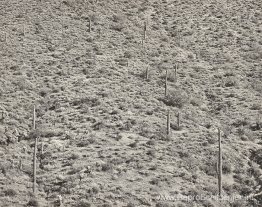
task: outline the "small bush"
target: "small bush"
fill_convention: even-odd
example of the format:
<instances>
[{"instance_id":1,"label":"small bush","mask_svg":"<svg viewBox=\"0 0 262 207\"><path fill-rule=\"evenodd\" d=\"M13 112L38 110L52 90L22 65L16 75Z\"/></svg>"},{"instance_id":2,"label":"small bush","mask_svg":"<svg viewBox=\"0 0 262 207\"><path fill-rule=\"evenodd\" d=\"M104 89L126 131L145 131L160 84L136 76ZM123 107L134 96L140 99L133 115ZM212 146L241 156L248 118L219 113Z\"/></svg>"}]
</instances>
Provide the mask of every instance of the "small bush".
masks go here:
<instances>
[{"instance_id":1,"label":"small bush","mask_svg":"<svg viewBox=\"0 0 262 207\"><path fill-rule=\"evenodd\" d=\"M39 207L40 206L38 201L36 199L32 198L32 200L31 198L27 204L28 207L30 206L31 207Z\"/></svg>"},{"instance_id":2,"label":"small bush","mask_svg":"<svg viewBox=\"0 0 262 207\"><path fill-rule=\"evenodd\" d=\"M126 207L135 207L136 205L132 203L129 202Z\"/></svg>"},{"instance_id":3,"label":"small bush","mask_svg":"<svg viewBox=\"0 0 262 207\"><path fill-rule=\"evenodd\" d=\"M124 25L122 24L115 24L111 26L111 29L116 31L120 32L124 29Z\"/></svg>"},{"instance_id":4,"label":"small bush","mask_svg":"<svg viewBox=\"0 0 262 207\"><path fill-rule=\"evenodd\" d=\"M230 87L237 86L237 82L236 78L229 76L231 77L228 77L225 81L224 86L226 87Z\"/></svg>"},{"instance_id":5,"label":"small bush","mask_svg":"<svg viewBox=\"0 0 262 207\"><path fill-rule=\"evenodd\" d=\"M160 202L156 203L156 207L169 207L171 206L167 203Z\"/></svg>"},{"instance_id":6,"label":"small bush","mask_svg":"<svg viewBox=\"0 0 262 207\"><path fill-rule=\"evenodd\" d=\"M168 73L167 80L171 82L175 82L176 81L175 72L171 71L173 72L170 72ZM166 75L167 74L163 74L159 77L162 79L165 79Z\"/></svg>"},{"instance_id":7,"label":"small bush","mask_svg":"<svg viewBox=\"0 0 262 207\"><path fill-rule=\"evenodd\" d=\"M170 90L167 96L163 101L166 105L181 108L186 104L188 100L188 96L187 95L184 91L180 90L177 89L176 91L175 89L171 91Z\"/></svg>"},{"instance_id":8,"label":"small bush","mask_svg":"<svg viewBox=\"0 0 262 207\"><path fill-rule=\"evenodd\" d=\"M153 185L158 185L159 183L159 179L155 178L154 178L150 181L148 182Z\"/></svg>"},{"instance_id":9,"label":"small bush","mask_svg":"<svg viewBox=\"0 0 262 207\"><path fill-rule=\"evenodd\" d=\"M213 164L203 166L202 165L201 170L203 170L206 174L210 176L214 176L214 178L217 174L216 164L215 163L211 163Z\"/></svg>"},{"instance_id":10,"label":"small bush","mask_svg":"<svg viewBox=\"0 0 262 207\"><path fill-rule=\"evenodd\" d=\"M73 153L70 157L69 159L71 159L75 160L80 158L80 155L75 153Z\"/></svg>"},{"instance_id":11,"label":"small bush","mask_svg":"<svg viewBox=\"0 0 262 207\"><path fill-rule=\"evenodd\" d=\"M91 207L91 204L89 202L85 201L79 201L76 205L75 207Z\"/></svg>"},{"instance_id":12,"label":"small bush","mask_svg":"<svg viewBox=\"0 0 262 207\"><path fill-rule=\"evenodd\" d=\"M229 207L246 207L247 205L246 201L241 200L237 200L235 201L229 205L231 206Z\"/></svg>"},{"instance_id":13,"label":"small bush","mask_svg":"<svg viewBox=\"0 0 262 207\"><path fill-rule=\"evenodd\" d=\"M4 195L6 196L13 197L17 195L17 192L13 189L8 189L4 191Z\"/></svg>"},{"instance_id":14,"label":"small bush","mask_svg":"<svg viewBox=\"0 0 262 207\"><path fill-rule=\"evenodd\" d=\"M108 171L112 169L112 164L108 163L104 163L103 165L102 163L102 167L101 170L104 171Z\"/></svg>"},{"instance_id":15,"label":"small bush","mask_svg":"<svg viewBox=\"0 0 262 207\"><path fill-rule=\"evenodd\" d=\"M222 164L222 170L223 174L230 174L232 172L232 168L230 163L226 162Z\"/></svg>"},{"instance_id":16,"label":"small bush","mask_svg":"<svg viewBox=\"0 0 262 207\"><path fill-rule=\"evenodd\" d=\"M176 130L174 131L178 131L182 130L182 127L177 125L178 124L171 123L170 125L171 129Z\"/></svg>"}]
</instances>

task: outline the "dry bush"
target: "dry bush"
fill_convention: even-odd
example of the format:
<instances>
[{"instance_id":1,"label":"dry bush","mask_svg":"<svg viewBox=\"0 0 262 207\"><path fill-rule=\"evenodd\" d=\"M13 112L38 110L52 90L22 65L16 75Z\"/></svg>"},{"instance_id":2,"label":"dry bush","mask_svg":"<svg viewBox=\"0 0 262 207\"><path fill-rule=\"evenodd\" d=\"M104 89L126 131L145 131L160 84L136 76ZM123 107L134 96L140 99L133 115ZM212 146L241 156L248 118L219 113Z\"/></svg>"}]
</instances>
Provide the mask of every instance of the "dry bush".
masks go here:
<instances>
[{"instance_id":1,"label":"dry bush","mask_svg":"<svg viewBox=\"0 0 262 207\"><path fill-rule=\"evenodd\" d=\"M244 200L237 200L233 201L230 205L232 207L246 207L247 206L247 202Z\"/></svg>"},{"instance_id":2,"label":"dry bush","mask_svg":"<svg viewBox=\"0 0 262 207\"><path fill-rule=\"evenodd\" d=\"M232 168L231 163L227 162L223 162L222 166L222 170L223 174L230 174L232 172Z\"/></svg>"},{"instance_id":3,"label":"dry bush","mask_svg":"<svg viewBox=\"0 0 262 207\"><path fill-rule=\"evenodd\" d=\"M74 206L77 207L91 207L92 205L87 201L80 200L82 201L78 201L78 203Z\"/></svg>"},{"instance_id":4,"label":"dry bush","mask_svg":"<svg viewBox=\"0 0 262 207\"><path fill-rule=\"evenodd\" d=\"M31 198L27 204L26 206L31 207L40 207L40 205L38 201L34 198Z\"/></svg>"},{"instance_id":5,"label":"dry bush","mask_svg":"<svg viewBox=\"0 0 262 207\"><path fill-rule=\"evenodd\" d=\"M34 130L29 133L28 139L33 139L41 137L42 139L43 137L48 138L57 136L61 136L65 133L64 132L62 129L50 128L52 127L48 128L44 127L44 128Z\"/></svg>"},{"instance_id":6,"label":"dry bush","mask_svg":"<svg viewBox=\"0 0 262 207\"><path fill-rule=\"evenodd\" d=\"M139 127L138 130L139 135L143 136L144 137L148 137L152 134L152 130L150 125L148 123L144 122L142 123L137 127Z\"/></svg>"},{"instance_id":7,"label":"dry bush","mask_svg":"<svg viewBox=\"0 0 262 207\"><path fill-rule=\"evenodd\" d=\"M212 163L205 165L200 166L200 169L206 173L206 174L210 176L214 176L214 178L217 174L217 164L216 162L212 162Z\"/></svg>"},{"instance_id":8,"label":"dry bush","mask_svg":"<svg viewBox=\"0 0 262 207\"><path fill-rule=\"evenodd\" d=\"M4 195L6 196L13 197L17 195L17 192L13 189L8 189L4 191Z\"/></svg>"},{"instance_id":9,"label":"dry bush","mask_svg":"<svg viewBox=\"0 0 262 207\"><path fill-rule=\"evenodd\" d=\"M184 106L188 101L188 97L185 91L178 89L174 89L170 91L169 91L167 96L163 100L164 103L169 106L175 106L173 107L183 108Z\"/></svg>"},{"instance_id":10,"label":"dry bush","mask_svg":"<svg viewBox=\"0 0 262 207\"><path fill-rule=\"evenodd\" d=\"M86 105L93 107L100 105L101 103L98 97L88 97L84 98L81 98L73 101L72 104L74 106L87 104Z\"/></svg>"},{"instance_id":11,"label":"dry bush","mask_svg":"<svg viewBox=\"0 0 262 207\"><path fill-rule=\"evenodd\" d=\"M232 76L228 77L227 77L224 83L225 88L226 87L231 87L239 85L238 84L238 82L236 78L234 77L230 77Z\"/></svg>"},{"instance_id":12,"label":"dry bush","mask_svg":"<svg viewBox=\"0 0 262 207\"><path fill-rule=\"evenodd\" d=\"M124 29L124 25L122 24L113 24L112 26L111 24L111 29L116 31L120 32Z\"/></svg>"},{"instance_id":13,"label":"dry bush","mask_svg":"<svg viewBox=\"0 0 262 207\"><path fill-rule=\"evenodd\" d=\"M75 160L80 158L80 155L75 153L72 153L70 157L67 159L70 159Z\"/></svg>"},{"instance_id":14,"label":"dry bush","mask_svg":"<svg viewBox=\"0 0 262 207\"><path fill-rule=\"evenodd\" d=\"M251 152L251 157L249 158L255 162L260 165L261 168L262 166L262 149L257 149L259 150L255 150Z\"/></svg>"},{"instance_id":15,"label":"dry bush","mask_svg":"<svg viewBox=\"0 0 262 207\"><path fill-rule=\"evenodd\" d=\"M167 77L167 80L171 82L175 82L176 81L175 72L174 70L169 70ZM166 74L163 74L159 77L164 80L165 80L166 76Z\"/></svg>"},{"instance_id":16,"label":"dry bush","mask_svg":"<svg viewBox=\"0 0 262 207\"><path fill-rule=\"evenodd\" d=\"M101 166L101 170L104 171L108 171L112 169L113 167L114 166L110 163L103 163Z\"/></svg>"}]
</instances>

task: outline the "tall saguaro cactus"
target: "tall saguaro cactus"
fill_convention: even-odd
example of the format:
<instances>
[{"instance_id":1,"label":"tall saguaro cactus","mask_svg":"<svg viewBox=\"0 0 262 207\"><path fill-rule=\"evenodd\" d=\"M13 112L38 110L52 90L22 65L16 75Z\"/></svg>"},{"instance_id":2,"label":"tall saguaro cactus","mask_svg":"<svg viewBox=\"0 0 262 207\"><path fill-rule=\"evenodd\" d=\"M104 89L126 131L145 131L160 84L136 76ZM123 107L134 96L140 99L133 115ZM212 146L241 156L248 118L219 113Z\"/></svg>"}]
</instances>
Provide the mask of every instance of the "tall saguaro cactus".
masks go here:
<instances>
[{"instance_id":1,"label":"tall saguaro cactus","mask_svg":"<svg viewBox=\"0 0 262 207\"><path fill-rule=\"evenodd\" d=\"M167 134L167 138L170 134L170 112L168 109L167 116L167 133L166 131Z\"/></svg>"},{"instance_id":2,"label":"tall saguaro cactus","mask_svg":"<svg viewBox=\"0 0 262 207\"><path fill-rule=\"evenodd\" d=\"M166 69L165 83L165 96L167 96L167 92L168 88L167 90L168 84L167 85L168 81L168 70Z\"/></svg>"},{"instance_id":3,"label":"tall saguaro cactus","mask_svg":"<svg viewBox=\"0 0 262 207\"><path fill-rule=\"evenodd\" d=\"M149 67L147 65L146 72L146 77L145 77L147 81L149 78Z\"/></svg>"},{"instance_id":4,"label":"tall saguaro cactus","mask_svg":"<svg viewBox=\"0 0 262 207\"><path fill-rule=\"evenodd\" d=\"M179 131L180 128L180 113L178 111L177 118L177 125Z\"/></svg>"},{"instance_id":5,"label":"tall saguaro cactus","mask_svg":"<svg viewBox=\"0 0 262 207\"><path fill-rule=\"evenodd\" d=\"M38 138L36 135L34 148L33 163L33 193L36 193L36 161L37 157L36 159L37 149ZM36 111L35 106L34 104L33 113L33 131L35 131L36 127Z\"/></svg>"},{"instance_id":6,"label":"tall saguaro cactus","mask_svg":"<svg viewBox=\"0 0 262 207\"><path fill-rule=\"evenodd\" d=\"M219 127L218 129L218 145L219 149L218 156L218 184L219 196L221 199L222 183L222 149L221 136L221 132Z\"/></svg>"},{"instance_id":7,"label":"tall saguaro cactus","mask_svg":"<svg viewBox=\"0 0 262 207\"><path fill-rule=\"evenodd\" d=\"M177 76L178 64L176 64L175 67L175 82L177 82Z\"/></svg>"},{"instance_id":8,"label":"tall saguaro cactus","mask_svg":"<svg viewBox=\"0 0 262 207\"><path fill-rule=\"evenodd\" d=\"M91 32L91 25L92 21L91 23L91 17L89 17L88 21L89 19L89 32Z\"/></svg>"},{"instance_id":9,"label":"tall saguaro cactus","mask_svg":"<svg viewBox=\"0 0 262 207\"><path fill-rule=\"evenodd\" d=\"M7 45L8 35L6 31L5 33L5 38L4 36L5 40L4 40Z\"/></svg>"},{"instance_id":10,"label":"tall saguaro cactus","mask_svg":"<svg viewBox=\"0 0 262 207\"><path fill-rule=\"evenodd\" d=\"M146 39L146 35L147 25L145 21L144 23L144 28L143 35L144 41Z\"/></svg>"}]
</instances>

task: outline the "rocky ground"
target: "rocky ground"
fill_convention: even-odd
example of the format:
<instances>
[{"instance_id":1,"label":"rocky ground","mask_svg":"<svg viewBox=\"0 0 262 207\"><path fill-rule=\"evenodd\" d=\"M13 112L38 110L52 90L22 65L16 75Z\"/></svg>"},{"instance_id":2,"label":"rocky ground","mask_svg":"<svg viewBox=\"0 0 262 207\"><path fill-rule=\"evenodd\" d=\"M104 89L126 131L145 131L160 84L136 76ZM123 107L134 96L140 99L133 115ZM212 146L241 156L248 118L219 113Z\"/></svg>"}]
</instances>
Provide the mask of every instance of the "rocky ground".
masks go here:
<instances>
[{"instance_id":1,"label":"rocky ground","mask_svg":"<svg viewBox=\"0 0 262 207\"><path fill-rule=\"evenodd\" d=\"M73 0L1 0L0 5L0 160L0 206L55 206L61 198L63 206L126 206L186 207L197 206L262 206L262 122L261 118L262 110L261 100L262 86L262 4L257 0L214 1L210 0L150 0L146 1L124 0L105 1ZM223 196L231 199L218 200L214 198L218 193L217 177L218 129L221 129L223 160ZM32 193L34 138L39 136L37 159L37 194ZM167 114L169 110L171 121L171 135L166 135ZM36 105L36 131L32 130L33 105ZM165 77L168 70L167 95L165 97ZM180 127L176 122L180 114ZM146 22L146 39L143 32ZM208 199L196 199L203 195ZM235 195L242 198L232 200ZM88 26L91 18L91 32ZM185 198L175 200L179 195Z\"/></svg>"}]
</instances>

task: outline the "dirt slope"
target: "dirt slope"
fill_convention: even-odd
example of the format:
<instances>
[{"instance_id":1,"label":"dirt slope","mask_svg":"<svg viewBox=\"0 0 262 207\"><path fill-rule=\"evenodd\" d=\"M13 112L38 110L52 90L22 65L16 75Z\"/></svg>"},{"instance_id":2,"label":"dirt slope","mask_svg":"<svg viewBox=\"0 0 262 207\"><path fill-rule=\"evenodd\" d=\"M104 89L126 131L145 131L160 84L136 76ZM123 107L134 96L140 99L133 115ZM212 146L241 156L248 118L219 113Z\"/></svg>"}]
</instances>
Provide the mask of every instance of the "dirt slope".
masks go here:
<instances>
[{"instance_id":1,"label":"dirt slope","mask_svg":"<svg viewBox=\"0 0 262 207\"><path fill-rule=\"evenodd\" d=\"M27 0L1 0L0 5L0 158L0 206L54 206L61 195L64 206L206 206L262 206L262 162L262 123L261 119L262 109L262 2L258 0L236 0L232 1L192 0L138 1L130 0L98 1L70 0L45 1ZM240 200L226 200L218 201L210 196L217 196L217 178L218 126L221 130L223 151L223 195L231 197L242 196ZM39 136L37 168L37 198L32 195L32 165L35 136ZM32 133L32 106L36 104L37 122L37 130ZM166 118L169 109L171 117L171 136L166 136ZM168 69L168 96L165 98L165 76ZM146 39L143 40L144 21L147 25ZM181 127L177 126L177 113L180 113ZM210 198L205 200L196 199L196 195ZM179 195L183 195L185 199L171 200ZM145 79L147 67L149 72L149 80ZM91 18L91 32L89 32L89 18ZM178 63L177 75L175 77L175 67ZM246 196L252 197L247 201Z\"/></svg>"}]
</instances>

